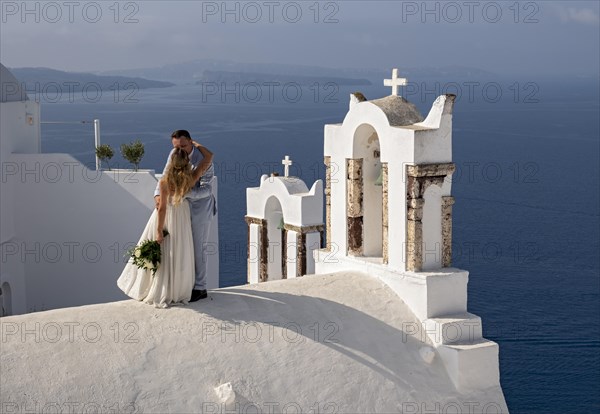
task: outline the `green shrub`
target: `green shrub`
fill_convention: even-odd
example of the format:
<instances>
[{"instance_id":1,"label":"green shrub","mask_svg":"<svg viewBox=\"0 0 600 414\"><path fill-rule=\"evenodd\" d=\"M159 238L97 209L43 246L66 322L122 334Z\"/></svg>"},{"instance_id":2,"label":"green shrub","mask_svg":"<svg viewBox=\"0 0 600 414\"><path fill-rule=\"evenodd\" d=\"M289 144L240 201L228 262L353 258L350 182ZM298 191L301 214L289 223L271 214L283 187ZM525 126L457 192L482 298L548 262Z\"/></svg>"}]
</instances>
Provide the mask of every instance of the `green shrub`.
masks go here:
<instances>
[{"instance_id":1,"label":"green shrub","mask_svg":"<svg viewBox=\"0 0 600 414\"><path fill-rule=\"evenodd\" d=\"M143 143L139 139L129 144L121 144L121 148L120 146L122 156L128 161L134 164L134 170L138 171L140 161L143 157L145 152Z\"/></svg>"},{"instance_id":2,"label":"green shrub","mask_svg":"<svg viewBox=\"0 0 600 414\"><path fill-rule=\"evenodd\" d=\"M114 155L114 151L112 147L110 145L106 144L102 144L97 147L96 148L95 153L96 151L96 155L100 160L102 162L106 162L106 166L107 165L109 170L110 170L110 166L108 162Z\"/></svg>"}]
</instances>

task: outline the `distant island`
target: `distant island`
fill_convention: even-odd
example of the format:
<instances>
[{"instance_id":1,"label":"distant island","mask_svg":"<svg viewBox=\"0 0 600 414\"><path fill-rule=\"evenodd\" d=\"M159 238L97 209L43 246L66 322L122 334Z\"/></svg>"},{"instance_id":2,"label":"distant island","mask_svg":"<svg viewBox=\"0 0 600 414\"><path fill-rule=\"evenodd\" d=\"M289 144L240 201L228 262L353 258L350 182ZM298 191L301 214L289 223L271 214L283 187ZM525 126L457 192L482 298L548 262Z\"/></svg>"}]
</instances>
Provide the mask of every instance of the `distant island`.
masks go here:
<instances>
[{"instance_id":1,"label":"distant island","mask_svg":"<svg viewBox=\"0 0 600 414\"><path fill-rule=\"evenodd\" d=\"M109 75L97 75L89 73L68 72L47 68L12 68L11 71L18 80L20 82L25 84L27 92L39 91L54 84L58 84L62 90L66 88L73 92L78 92L90 87L101 90L162 88L174 86L171 82L151 80L138 77L132 77Z\"/></svg>"},{"instance_id":2,"label":"distant island","mask_svg":"<svg viewBox=\"0 0 600 414\"><path fill-rule=\"evenodd\" d=\"M196 82L203 79L205 72L221 72L255 74L275 74L293 76L296 83L300 77L325 77L336 82L339 78L350 79L368 79L377 83L390 76L391 68L364 68L342 67L334 68L273 62L252 63L213 59L198 59L190 61L167 64L159 67L115 70L97 72L101 75L112 75L147 78L182 83ZM497 79L499 75L479 68L462 66L443 66L439 67L401 67L401 75L412 80L419 79L434 79L438 81L454 81L458 79L479 80ZM275 79L274 75L270 75L269 79Z\"/></svg>"},{"instance_id":3,"label":"distant island","mask_svg":"<svg viewBox=\"0 0 600 414\"><path fill-rule=\"evenodd\" d=\"M314 76L271 74L267 73L238 72L205 70L202 75L201 79L196 81L196 85L208 82L224 83L249 83L254 82L260 84L268 83L272 82L281 84L294 83L304 86L314 85L316 83L322 85L329 83L334 83L338 85L369 85L373 84L369 80L362 78L358 79L354 78L344 78L329 76Z\"/></svg>"}]
</instances>

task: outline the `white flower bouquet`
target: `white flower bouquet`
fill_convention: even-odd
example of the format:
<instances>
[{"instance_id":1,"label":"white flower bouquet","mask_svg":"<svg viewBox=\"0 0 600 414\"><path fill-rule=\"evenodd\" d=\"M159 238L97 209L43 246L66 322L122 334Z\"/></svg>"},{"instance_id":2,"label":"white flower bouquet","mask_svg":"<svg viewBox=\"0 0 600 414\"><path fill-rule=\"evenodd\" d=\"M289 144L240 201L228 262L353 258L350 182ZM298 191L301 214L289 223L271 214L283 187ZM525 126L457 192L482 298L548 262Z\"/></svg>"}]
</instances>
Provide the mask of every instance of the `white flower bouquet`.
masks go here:
<instances>
[{"instance_id":1,"label":"white flower bouquet","mask_svg":"<svg viewBox=\"0 0 600 414\"><path fill-rule=\"evenodd\" d=\"M159 267L161 260L161 248L159 243L154 240L145 240L126 253L131 258L133 263L139 268L142 269L151 270L154 277ZM165 237L169 234L167 230L163 230L163 236Z\"/></svg>"}]
</instances>

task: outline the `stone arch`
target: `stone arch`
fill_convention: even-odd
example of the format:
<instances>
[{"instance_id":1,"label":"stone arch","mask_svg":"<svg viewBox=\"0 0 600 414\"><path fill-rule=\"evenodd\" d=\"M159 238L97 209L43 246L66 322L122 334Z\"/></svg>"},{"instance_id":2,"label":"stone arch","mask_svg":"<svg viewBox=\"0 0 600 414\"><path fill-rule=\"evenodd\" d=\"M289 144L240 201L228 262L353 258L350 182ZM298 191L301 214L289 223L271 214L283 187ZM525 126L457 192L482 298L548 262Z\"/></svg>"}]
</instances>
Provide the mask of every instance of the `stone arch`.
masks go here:
<instances>
[{"instance_id":1,"label":"stone arch","mask_svg":"<svg viewBox=\"0 0 600 414\"><path fill-rule=\"evenodd\" d=\"M406 254L406 270L413 271L430 270L442 267L449 267L451 262L451 249L452 229L451 225L452 207L454 200L452 196L442 196L442 187L446 178L453 173L455 166L451 162L442 164L432 164L410 165L406 166L407 180L407 231ZM439 245L439 253L436 257L434 248ZM428 253L429 259L425 262L424 253ZM428 248L428 252L424 252L424 248Z\"/></svg>"},{"instance_id":2,"label":"stone arch","mask_svg":"<svg viewBox=\"0 0 600 414\"><path fill-rule=\"evenodd\" d=\"M4 316L8 316L12 315L12 293L10 285L8 282L4 282L0 287L0 317Z\"/></svg>"},{"instance_id":3,"label":"stone arch","mask_svg":"<svg viewBox=\"0 0 600 414\"><path fill-rule=\"evenodd\" d=\"M383 173L381 159L381 145L376 128L372 124L362 123L355 129L353 137L353 158L348 160L348 198L348 252L358 256L383 257L383 187L378 181Z\"/></svg>"}]
</instances>

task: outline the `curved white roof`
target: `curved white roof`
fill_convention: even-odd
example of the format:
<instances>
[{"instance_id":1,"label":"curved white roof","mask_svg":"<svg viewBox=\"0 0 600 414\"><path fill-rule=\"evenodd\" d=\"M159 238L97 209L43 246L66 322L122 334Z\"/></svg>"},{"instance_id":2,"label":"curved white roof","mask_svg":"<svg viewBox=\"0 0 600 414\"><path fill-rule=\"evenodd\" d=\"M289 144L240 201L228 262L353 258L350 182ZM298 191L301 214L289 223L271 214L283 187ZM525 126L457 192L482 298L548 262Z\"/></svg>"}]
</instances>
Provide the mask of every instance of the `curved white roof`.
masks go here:
<instances>
[{"instance_id":1,"label":"curved white roof","mask_svg":"<svg viewBox=\"0 0 600 414\"><path fill-rule=\"evenodd\" d=\"M22 90L20 82L16 78L4 65L0 63L0 102L16 102L29 100L29 99L25 91Z\"/></svg>"},{"instance_id":2,"label":"curved white roof","mask_svg":"<svg viewBox=\"0 0 600 414\"><path fill-rule=\"evenodd\" d=\"M278 176L274 177L269 177L265 178L264 175L261 179L260 189L264 188L270 185L274 185L273 183L286 190L289 195L302 194L306 193L309 191L306 185L303 180L297 177L282 177Z\"/></svg>"},{"instance_id":3,"label":"curved white roof","mask_svg":"<svg viewBox=\"0 0 600 414\"><path fill-rule=\"evenodd\" d=\"M481 408L492 403L507 412L500 387L469 393L457 393L437 353L429 363L422 356L424 347L433 349L428 341L407 333L418 321L405 303L386 285L376 278L356 273L340 273L331 275L313 275L300 278L211 290L207 299L186 306L158 309L133 300L57 310L3 318L4 330L27 328L33 332L37 323L39 334L4 334L0 359L2 395L19 405L40 412L59 402L81 402L73 411L82 411L86 402L123 411L173 413L224 412L214 388L230 382L236 395L237 410L230 408L228 412L257 412L251 404L261 407L258 412L301 412L354 412L407 412L424 404L452 404L467 412L468 404Z\"/></svg>"},{"instance_id":4,"label":"curved white roof","mask_svg":"<svg viewBox=\"0 0 600 414\"><path fill-rule=\"evenodd\" d=\"M266 218L268 201L273 197L277 198L281 204L283 216L285 223L297 226L318 225L323 223L323 184L321 180L317 180L309 191L303 180L297 177L270 177L262 175L260 187L247 188L246 192L247 196L247 213L250 217L261 218Z\"/></svg>"}]
</instances>

